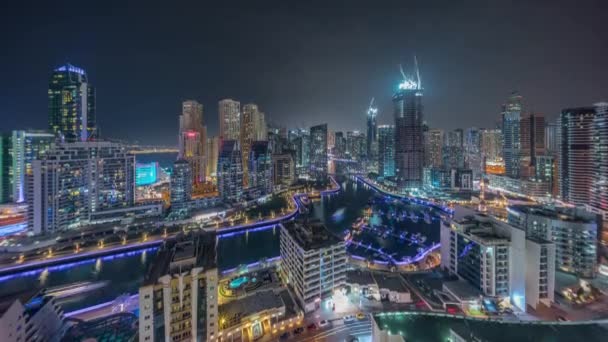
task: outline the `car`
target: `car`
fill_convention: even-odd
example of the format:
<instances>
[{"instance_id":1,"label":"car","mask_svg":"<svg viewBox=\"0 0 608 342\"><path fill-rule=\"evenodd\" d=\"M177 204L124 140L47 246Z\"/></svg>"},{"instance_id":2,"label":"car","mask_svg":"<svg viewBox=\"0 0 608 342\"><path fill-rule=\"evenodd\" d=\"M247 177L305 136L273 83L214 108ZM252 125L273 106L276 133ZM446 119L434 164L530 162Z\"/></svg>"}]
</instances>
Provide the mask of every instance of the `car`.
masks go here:
<instances>
[{"instance_id":1,"label":"car","mask_svg":"<svg viewBox=\"0 0 608 342\"><path fill-rule=\"evenodd\" d=\"M297 328L293 331L294 336L295 335L297 335L303 332L304 332L304 328L303 327L299 327Z\"/></svg>"},{"instance_id":2,"label":"car","mask_svg":"<svg viewBox=\"0 0 608 342\"><path fill-rule=\"evenodd\" d=\"M284 332L286 333L281 334L279 338L280 340L284 340L288 339L290 335L289 332Z\"/></svg>"},{"instance_id":3,"label":"car","mask_svg":"<svg viewBox=\"0 0 608 342\"><path fill-rule=\"evenodd\" d=\"M359 312L356 314L356 318L359 320L362 320L366 318L366 316L363 312Z\"/></svg>"},{"instance_id":4,"label":"car","mask_svg":"<svg viewBox=\"0 0 608 342\"><path fill-rule=\"evenodd\" d=\"M355 319L356 318L352 315L346 315L348 316L344 316L343 319L344 323L346 323L353 322Z\"/></svg>"},{"instance_id":5,"label":"car","mask_svg":"<svg viewBox=\"0 0 608 342\"><path fill-rule=\"evenodd\" d=\"M309 330L313 330L317 329L317 326L313 323L312 323L308 325L307 328Z\"/></svg>"},{"instance_id":6,"label":"car","mask_svg":"<svg viewBox=\"0 0 608 342\"><path fill-rule=\"evenodd\" d=\"M321 320L318 324L319 327L321 328L325 327L329 325L329 321L325 320Z\"/></svg>"}]
</instances>

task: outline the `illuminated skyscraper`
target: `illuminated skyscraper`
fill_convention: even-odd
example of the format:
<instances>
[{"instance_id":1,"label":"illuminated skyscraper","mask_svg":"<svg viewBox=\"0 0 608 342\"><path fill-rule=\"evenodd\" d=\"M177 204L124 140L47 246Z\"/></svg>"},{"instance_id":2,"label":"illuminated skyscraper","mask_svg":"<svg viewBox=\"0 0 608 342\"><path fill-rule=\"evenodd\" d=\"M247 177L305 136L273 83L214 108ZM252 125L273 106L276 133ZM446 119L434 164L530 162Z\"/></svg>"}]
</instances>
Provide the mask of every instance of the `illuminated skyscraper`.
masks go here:
<instances>
[{"instance_id":1,"label":"illuminated skyscraper","mask_svg":"<svg viewBox=\"0 0 608 342\"><path fill-rule=\"evenodd\" d=\"M272 159L269 147L267 141L256 141L252 143L248 160L249 166L248 168L249 172L249 178L248 182L249 186L258 190L260 195L264 195L272 193L273 181L272 171L273 167Z\"/></svg>"},{"instance_id":2,"label":"illuminated skyscraper","mask_svg":"<svg viewBox=\"0 0 608 342\"><path fill-rule=\"evenodd\" d=\"M376 120L378 112L378 108L374 104L374 99L372 98L370 105L367 111L367 127L366 156L371 160L372 160L376 151L374 151L374 147L377 142L377 124Z\"/></svg>"},{"instance_id":3,"label":"illuminated skyscraper","mask_svg":"<svg viewBox=\"0 0 608 342\"><path fill-rule=\"evenodd\" d=\"M425 166L430 167L441 167L443 162L442 154L442 150L444 143L444 131L441 129L431 129L424 133L425 143Z\"/></svg>"},{"instance_id":4,"label":"illuminated skyscraper","mask_svg":"<svg viewBox=\"0 0 608 342\"><path fill-rule=\"evenodd\" d=\"M365 136L362 132L358 131L348 131L346 139L346 150L347 154L350 158L354 160L361 161L366 157L366 141Z\"/></svg>"},{"instance_id":5,"label":"illuminated skyscraper","mask_svg":"<svg viewBox=\"0 0 608 342\"><path fill-rule=\"evenodd\" d=\"M485 163L492 162L490 163L502 162L503 158L502 157L503 150L502 145L502 131L499 129L485 129L481 131L481 155Z\"/></svg>"},{"instance_id":6,"label":"illuminated skyscraper","mask_svg":"<svg viewBox=\"0 0 608 342\"><path fill-rule=\"evenodd\" d=\"M240 102L229 99L225 99L220 101L219 102L219 134L221 140L233 140L240 141L240 132L241 134L240 125Z\"/></svg>"},{"instance_id":7,"label":"illuminated skyscraper","mask_svg":"<svg viewBox=\"0 0 608 342\"><path fill-rule=\"evenodd\" d=\"M475 179L479 179L482 173L482 160L480 151L481 145L481 134L479 129L475 127L465 129L464 144L465 166L466 167L472 170L474 180Z\"/></svg>"},{"instance_id":8,"label":"illuminated skyscraper","mask_svg":"<svg viewBox=\"0 0 608 342\"><path fill-rule=\"evenodd\" d=\"M520 126L520 130L521 152L520 156L521 164L521 175L524 177L531 177L534 173L534 168L536 165L536 157L545 154L545 120L543 114L531 113L522 118Z\"/></svg>"},{"instance_id":9,"label":"illuminated skyscraper","mask_svg":"<svg viewBox=\"0 0 608 342\"><path fill-rule=\"evenodd\" d=\"M582 205L589 204L590 200L590 190L592 185L594 164L593 150L595 107L582 107L580 108L571 108L563 110L560 117L560 140L558 158L558 169L559 177L558 181L562 200L577 205Z\"/></svg>"},{"instance_id":10,"label":"illuminated skyscraper","mask_svg":"<svg viewBox=\"0 0 608 342\"><path fill-rule=\"evenodd\" d=\"M240 129L240 143L243 159L243 165L244 183L246 186L249 179L248 169L249 165L249 154L251 150L252 143L255 141L262 141L266 140L266 128L264 116L264 113L260 112L256 104L245 104L243 107L243 112L241 116Z\"/></svg>"},{"instance_id":11,"label":"illuminated skyscraper","mask_svg":"<svg viewBox=\"0 0 608 342\"><path fill-rule=\"evenodd\" d=\"M78 142L66 144L60 144L45 152L42 157L32 162L32 176L28 178L28 193L26 197L28 205L28 224L36 234L56 232L81 227L100 217L123 210L133 206L135 193L135 156L129 153L123 145L106 142Z\"/></svg>"},{"instance_id":12,"label":"illuminated skyscraper","mask_svg":"<svg viewBox=\"0 0 608 342\"><path fill-rule=\"evenodd\" d=\"M218 190L223 201L230 202L240 202L243 195L243 182L242 157L238 141L234 140L222 140L218 158L217 176Z\"/></svg>"},{"instance_id":13,"label":"illuminated skyscraper","mask_svg":"<svg viewBox=\"0 0 608 342\"><path fill-rule=\"evenodd\" d=\"M512 92L506 104L503 105L502 116L503 150L503 156L505 164L506 176L514 178L519 178L520 174L520 165L521 145L520 126L522 107L522 97L516 92Z\"/></svg>"},{"instance_id":14,"label":"illuminated skyscraper","mask_svg":"<svg viewBox=\"0 0 608 342\"><path fill-rule=\"evenodd\" d=\"M604 216L608 216L608 103L595 103L596 113L594 120L593 153L593 177L591 189L591 201L590 205L594 208L603 211Z\"/></svg>"},{"instance_id":15,"label":"illuminated skyscraper","mask_svg":"<svg viewBox=\"0 0 608 342\"><path fill-rule=\"evenodd\" d=\"M0 133L0 204L10 201L12 198L12 188L10 172L12 165L11 144L11 135L9 134Z\"/></svg>"},{"instance_id":16,"label":"illuminated skyscraper","mask_svg":"<svg viewBox=\"0 0 608 342\"><path fill-rule=\"evenodd\" d=\"M378 128L378 174L382 177L395 177L395 153L394 138L395 140L394 126L390 125L380 125Z\"/></svg>"},{"instance_id":17,"label":"illuminated skyscraper","mask_svg":"<svg viewBox=\"0 0 608 342\"><path fill-rule=\"evenodd\" d=\"M191 164L188 160L180 159L173 164L173 171L171 175L170 193L171 197L171 210L173 214L187 216L189 212L189 206L192 196L192 171Z\"/></svg>"},{"instance_id":18,"label":"illuminated skyscraper","mask_svg":"<svg viewBox=\"0 0 608 342\"><path fill-rule=\"evenodd\" d=\"M416 64L416 77L408 77L402 72L404 80L399 86L397 92L393 95L395 126L395 169L396 181L398 188L402 191L421 188L423 181L424 150L423 133L423 107L422 102L423 92L417 66Z\"/></svg>"},{"instance_id":19,"label":"illuminated skyscraper","mask_svg":"<svg viewBox=\"0 0 608 342\"><path fill-rule=\"evenodd\" d=\"M204 153L199 132L192 130L187 130L180 133L179 148L178 158L185 160L191 164L191 174L193 178L192 183L194 184L200 184L205 182L205 172L206 170Z\"/></svg>"},{"instance_id":20,"label":"illuminated skyscraper","mask_svg":"<svg viewBox=\"0 0 608 342\"><path fill-rule=\"evenodd\" d=\"M194 185L200 184L206 182L206 128L203 124L203 105L194 100L187 100L182 103L182 113L179 118L179 153L178 158L188 161L191 165L192 176Z\"/></svg>"},{"instance_id":21,"label":"illuminated skyscraper","mask_svg":"<svg viewBox=\"0 0 608 342\"><path fill-rule=\"evenodd\" d=\"M328 167L327 148L327 124L323 124L321 125L313 126L310 130L311 139L310 152L310 161L311 175L314 180L322 181L326 179Z\"/></svg>"},{"instance_id":22,"label":"illuminated skyscraper","mask_svg":"<svg viewBox=\"0 0 608 342\"><path fill-rule=\"evenodd\" d=\"M213 177L217 177L217 166L219 150L220 142L220 137L216 136L207 139L207 149L206 153L207 159L207 175Z\"/></svg>"},{"instance_id":23,"label":"illuminated skyscraper","mask_svg":"<svg viewBox=\"0 0 608 342\"><path fill-rule=\"evenodd\" d=\"M87 141L97 137L96 115L95 108L95 90L93 86L88 83L86 72L82 69L69 64L66 64L55 69L52 74L49 83L48 95L49 101L48 105L49 115L49 129L57 136L61 138L66 142Z\"/></svg>"},{"instance_id":24,"label":"illuminated skyscraper","mask_svg":"<svg viewBox=\"0 0 608 342\"><path fill-rule=\"evenodd\" d=\"M11 142L12 142L12 194L14 202L19 203L26 200L26 185L27 177L32 176L32 161L40 158L49 150L53 147L56 138L53 134L42 131L13 131Z\"/></svg>"}]
</instances>

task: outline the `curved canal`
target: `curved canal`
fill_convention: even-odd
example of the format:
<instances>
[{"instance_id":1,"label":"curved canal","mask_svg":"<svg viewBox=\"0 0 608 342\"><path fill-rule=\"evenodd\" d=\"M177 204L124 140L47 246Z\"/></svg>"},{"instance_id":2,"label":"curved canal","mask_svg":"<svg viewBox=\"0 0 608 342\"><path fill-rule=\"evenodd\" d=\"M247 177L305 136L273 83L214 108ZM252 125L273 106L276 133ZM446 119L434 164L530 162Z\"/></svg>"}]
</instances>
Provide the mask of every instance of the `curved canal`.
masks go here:
<instances>
[{"instance_id":1,"label":"curved canal","mask_svg":"<svg viewBox=\"0 0 608 342\"><path fill-rule=\"evenodd\" d=\"M313 202L309 215L323 221L330 230L337 235L345 235L360 217L367 215L369 224L358 230L358 234L352 234L352 240L348 247L350 253L362 259L375 260L380 263L394 260L398 263L419 253L421 248L428 248L439 240L439 223L433 212L421 206L407 203L379 195L365 184L349 180L342 180L340 184L343 190ZM143 250L135 251L97 258L0 277L0 298L17 294L25 290L48 288L66 296L59 301L67 312L113 300L122 294L135 293L143 280L146 269L156 256L156 247ZM224 270L279 256L279 227L270 227L240 232L219 238L217 248L219 269ZM425 241L414 243L408 239L415 234L425 235ZM425 211L430 214L426 222L424 216ZM417 220L411 215L418 215Z\"/></svg>"}]
</instances>

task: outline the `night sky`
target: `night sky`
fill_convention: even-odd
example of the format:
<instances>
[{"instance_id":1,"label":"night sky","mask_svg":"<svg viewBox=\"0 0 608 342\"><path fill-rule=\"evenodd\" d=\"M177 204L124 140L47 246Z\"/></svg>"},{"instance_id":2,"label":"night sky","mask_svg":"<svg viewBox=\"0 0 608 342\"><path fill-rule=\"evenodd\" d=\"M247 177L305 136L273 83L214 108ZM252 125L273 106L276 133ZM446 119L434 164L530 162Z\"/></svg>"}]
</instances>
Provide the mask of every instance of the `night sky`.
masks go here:
<instances>
[{"instance_id":1,"label":"night sky","mask_svg":"<svg viewBox=\"0 0 608 342\"><path fill-rule=\"evenodd\" d=\"M400 79L397 64L412 67L414 53L418 56L424 89L425 117L430 126L449 129L470 126L493 127L499 118L500 106L511 91L517 90L525 97L525 109L544 113L552 119L563 107L582 106L608 99L608 29L606 23L608 1L453 1L331 1L297 1L249 1L216 7L203 2L164 1L158 6L149 1L128 5L110 1L87 1L67 2L55 0L0 5L0 130L47 127L47 85L51 69L68 61L87 70L90 82L96 86L98 123L103 137L137 140L143 143L176 145L178 120L182 99L196 99L204 104L204 119L212 136L217 132L217 101L224 98L257 103L266 114L270 123L291 127L305 127L326 121L333 130L364 129L365 111L373 95L380 106L379 122L392 123L391 96Z\"/></svg>"}]
</instances>

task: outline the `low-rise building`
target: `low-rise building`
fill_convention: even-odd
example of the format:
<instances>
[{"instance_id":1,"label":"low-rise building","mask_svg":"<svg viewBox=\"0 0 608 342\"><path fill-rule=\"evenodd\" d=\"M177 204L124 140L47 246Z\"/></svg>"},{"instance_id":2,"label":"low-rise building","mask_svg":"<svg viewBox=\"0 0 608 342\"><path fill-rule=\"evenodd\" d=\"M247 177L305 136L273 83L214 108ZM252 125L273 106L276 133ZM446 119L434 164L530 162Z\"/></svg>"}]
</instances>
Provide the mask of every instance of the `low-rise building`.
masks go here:
<instances>
[{"instance_id":1,"label":"low-rise building","mask_svg":"<svg viewBox=\"0 0 608 342\"><path fill-rule=\"evenodd\" d=\"M253 340L259 338L263 335L265 330L263 326L265 323L268 327L277 322L285 316L285 305L280 295L271 290L262 291L256 292L243 298L230 301L224 304L219 307L219 327L221 330L220 334L226 338L227 334L231 333L230 337L238 339L239 335L243 335L243 329L246 329L246 334Z\"/></svg>"},{"instance_id":2,"label":"low-rise building","mask_svg":"<svg viewBox=\"0 0 608 342\"><path fill-rule=\"evenodd\" d=\"M280 243L281 269L287 282L293 289L300 305L307 313L319 307L321 300L330 297L334 291L345 285L347 261L346 247L344 241L331 234L320 221L289 221L281 224Z\"/></svg>"},{"instance_id":3,"label":"low-rise building","mask_svg":"<svg viewBox=\"0 0 608 342\"><path fill-rule=\"evenodd\" d=\"M376 281L379 291L381 299L384 299L396 303L411 303L412 301L410 292L404 283L400 276L386 275L381 275L377 274L373 276Z\"/></svg>"}]
</instances>

